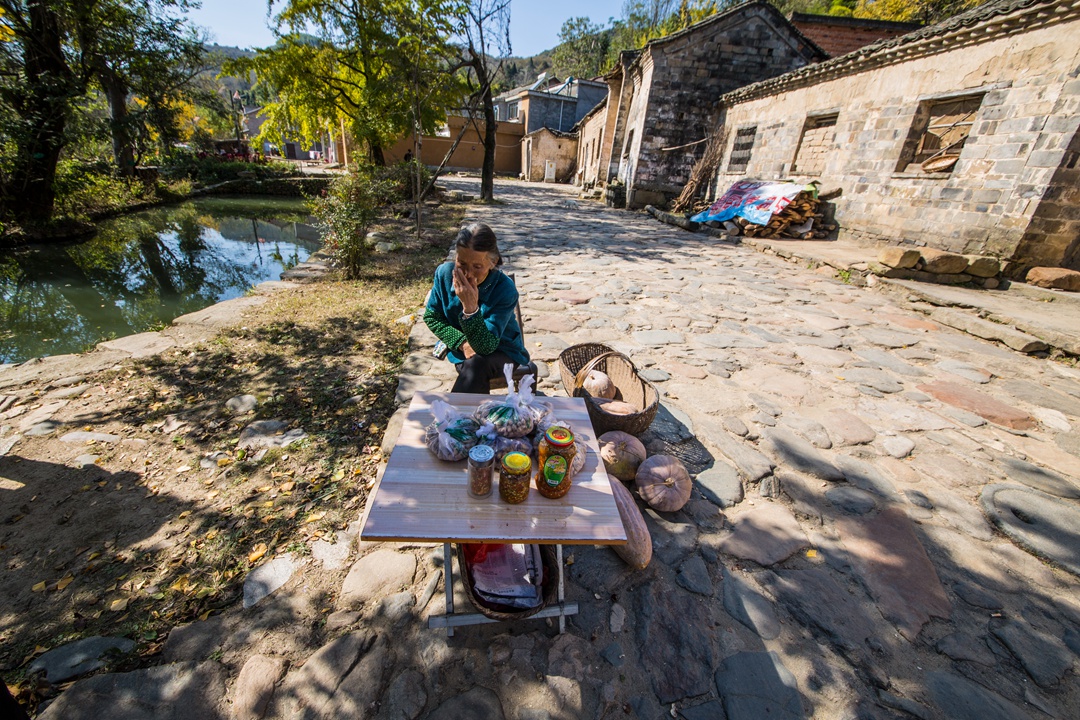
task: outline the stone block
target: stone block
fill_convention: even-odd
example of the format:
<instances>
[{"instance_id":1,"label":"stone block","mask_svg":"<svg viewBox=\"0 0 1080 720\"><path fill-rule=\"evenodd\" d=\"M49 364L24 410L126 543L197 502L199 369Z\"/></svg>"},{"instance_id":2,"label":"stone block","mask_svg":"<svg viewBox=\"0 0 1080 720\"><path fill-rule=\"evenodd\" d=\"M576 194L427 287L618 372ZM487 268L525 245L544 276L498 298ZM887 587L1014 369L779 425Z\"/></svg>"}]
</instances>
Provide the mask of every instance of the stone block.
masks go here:
<instances>
[{"instance_id":1,"label":"stone block","mask_svg":"<svg viewBox=\"0 0 1080 720\"><path fill-rule=\"evenodd\" d=\"M964 273L968 265L968 259L964 256L933 248L921 248L921 255L923 266L923 271L935 274L957 274Z\"/></svg>"},{"instance_id":2,"label":"stone block","mask_svg":"<svg viewBox=\"0 0 1080 720\"><path fill-rule=\"evenodd\" d=\"M898 246L888 246L880 249L878 253L878 262L889 267L902 269L913 268L919 260L921 255L919 250L915 249Z\"/></svg>"},{"instance_id":3,"label":"stone block","mask_svg":"<svg viewBox=\"0 0 1080 720\"><path fill-rule=\"evenodd\" d=\"M996 277L1000 272L1000 263L998 259L985 256L970 255L965 257L967 257L968 263L966 268L963 272L972 276L982 278L989 278Z\"/></svg>"},{"instance_id":4,"label":"stone block","mask_svg":"<svg viewBox=\"0 0 1080 720\"><path fill-rule=\"evenodd\" d=\"M1026 282L1039 287L1064 290L1075 292L1080 292L1080 272L1063 268L1037 267L1032 269L1027 273Z\"/></svg>"}]
</instances>

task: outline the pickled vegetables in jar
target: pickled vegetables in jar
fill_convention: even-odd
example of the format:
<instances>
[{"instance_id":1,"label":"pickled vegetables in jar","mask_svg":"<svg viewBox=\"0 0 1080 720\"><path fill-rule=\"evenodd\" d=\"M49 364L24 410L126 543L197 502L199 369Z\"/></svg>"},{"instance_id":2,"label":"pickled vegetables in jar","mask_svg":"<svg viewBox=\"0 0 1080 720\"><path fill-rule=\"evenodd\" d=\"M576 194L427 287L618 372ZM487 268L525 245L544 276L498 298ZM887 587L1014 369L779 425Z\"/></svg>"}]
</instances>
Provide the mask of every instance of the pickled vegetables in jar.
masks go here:
<instances>
[{"instance_id":1,"label":"pickled vegetables in jar","mask_svg":"<svg viewBox=\"0 0 1080 720\"><path fill-rule=\"evenodd\" d=\"M540 442L538 449L538 457L535 478L535 486L542 496L551 499L561 498L569 491L571 484L573 461L577 451L573 432L564 426L552 426L546 432Z\"/></svg>"},{"instance_id":2,"label":"pickled vegetables in jar","mask_svg":"<svg viewBox=\"0 0 1080 720\"><path fill-rule=\"evenodd\" d=\"M506 503L517 504L527 499L529 489L532 464L529 456L521 452L510 452L505 455L500 468L499 491L501 497Z\"/></svg>"}]
</instances>

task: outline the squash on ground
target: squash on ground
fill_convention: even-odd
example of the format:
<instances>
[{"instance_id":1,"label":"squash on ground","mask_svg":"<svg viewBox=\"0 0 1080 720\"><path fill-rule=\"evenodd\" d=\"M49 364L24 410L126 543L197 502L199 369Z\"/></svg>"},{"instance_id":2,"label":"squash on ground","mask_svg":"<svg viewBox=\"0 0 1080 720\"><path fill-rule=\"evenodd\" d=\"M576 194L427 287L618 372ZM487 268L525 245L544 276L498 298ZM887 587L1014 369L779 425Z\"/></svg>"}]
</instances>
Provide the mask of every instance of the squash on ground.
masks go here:
<instances>
[{"instance_id":1,"label":"squash on ground","mask_svg":"<svg viewBox=\"0 0 1080 720\"><path fill-rule=\"evenodd\" d=\"M636 475L636 484L640 495L653 508L662 512L675 512L681 509L689 499L692 488L692 480L682 463L676 457L665 455L654 455L641 464Z\"/></svg>"},{"instance_id":2,"label":"squash on ground","mask_svg":"<svg viewBox=\"0 0 1080 720\"><path fill-rule=\"evenodd\" d=\"M640 465L647 457L647 452L643 444L634 436L621 431L611 431L599 436L600 454L608 473L625 482L633 481Z\"/></svg>"},{"instance_id":3,"label":"squash on ground","mask_svg":"<svg viewBox=\"0 0 1080 720\"><path fill-rule=\"evenodd\" d=\"M636 569L645 569L651 560L652 552L652 546L651 537L642 515L632 495L618 478L608 475L612 490L627 536L627 545L612 545L615 551L627 564Z\"/></svg>"}]
</instances>

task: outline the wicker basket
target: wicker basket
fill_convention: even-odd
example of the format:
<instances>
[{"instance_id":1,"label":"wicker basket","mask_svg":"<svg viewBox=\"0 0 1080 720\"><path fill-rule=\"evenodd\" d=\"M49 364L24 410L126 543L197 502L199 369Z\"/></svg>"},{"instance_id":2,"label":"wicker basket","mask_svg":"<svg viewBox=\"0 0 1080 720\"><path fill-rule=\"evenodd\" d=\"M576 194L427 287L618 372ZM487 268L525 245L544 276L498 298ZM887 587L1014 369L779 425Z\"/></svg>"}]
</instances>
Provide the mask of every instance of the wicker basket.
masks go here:
<instances>
[{"instance_id":1,"label":"wicker basket","mask_svg":"<svg viewBox=\"0 0 1080 720\"><path fill-rule=\"evenodd\" d=\"M617 389L615 398L638 408L638 412L622 415L606 412L599 406L586 400L586 405L595 432L600 435L616 429L636 436L647 430L655 418L659 405L659 393L653 385L642 378L629 358L605 345L596 343L585 343L568 347L559 355L559 367L564 388L569 396L588 398L590 394L581 387L590 370L598 370L607 374Z\"/></svg>"},{"instance_id":2,"label":"wicker basket","mask_svg":"<svg viewBox=\"0 0 1080 720\"><path fill-rule=\"evenodd\" d=\"M470 573L465 560L464 547L461 543L456 546L458 565L463 585L470 600L479 612L490 619L501 621L519 620L531 617L550 604L557 603L558 575L559 570L556 552L552 545L539 545L543 567L542 596L541 602L535 608L520 609L489 602L479 597L475 592Z\"/></svg>"}]
</instances>

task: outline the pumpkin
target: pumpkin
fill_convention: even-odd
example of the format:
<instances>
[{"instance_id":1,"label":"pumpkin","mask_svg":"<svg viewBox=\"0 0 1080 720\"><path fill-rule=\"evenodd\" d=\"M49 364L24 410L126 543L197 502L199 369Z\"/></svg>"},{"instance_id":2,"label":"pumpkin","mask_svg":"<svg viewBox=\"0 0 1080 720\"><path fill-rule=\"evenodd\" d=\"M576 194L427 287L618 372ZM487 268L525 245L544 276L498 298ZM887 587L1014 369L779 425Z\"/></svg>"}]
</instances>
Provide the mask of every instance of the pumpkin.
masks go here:
<instances>
[{"instance_id":1,"label":"pumpkin","mask_svg":"<svg viewBox=\"0 0 1080 720\"><path fill-rule=\"evenodd\" d=\"M588 398L592 403L604 412L616 415L630 415L639 412L638 408L626 402L599 398Z\"/></svg>"},{"instance_id":2,"label":"pumpkin","mask_svg":"<svg viewBox=\"0 0 1080 720\"><path fill-rule=\"evenodd\" d=\"M676 512L684 506L690 497L692 486L692 481L684 466L677 458L666 455L654 455L640 464L635 479L638 492L649 505L660 512Z\"/></svg>"},{"instance_id":3,"label":"pumpkin","mask_svg":"<svg viewBox=\"0 0 1080 720\"><path fill-rule=\"evenodd\" d=\"M614 498L627 536L627 545L616 545L612 546L615 551L627 564L636 569L645 569L651 560L652 552L652 544L651 537L642 515L632 495L618 479L608 474Z\"/></svg>"},{"instance_id":4,"label":"pumpkin","mask_svg":"<svg viewBox=\"0 0 1080 720\"><path fill-rule=\"evenodd\" d=\"M621 431L611 431L599 436L600 454L608 473L625 482L633 481L640 465L647 457L646 449L640 441L632 435Z\"/></svg>"},{"instance_id":5,"label":"pumpkin","mask_svg":"<svg viewBox=\"0 0 1080 720\"><path fill-rule=\"evenodd\" d=\"M596 370L591 370L588 374L583 382L583 387L591 396L600 398L611 399L615 397L617 390L614 384L606 373Z\"/></svg>"}]
</instances>

